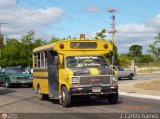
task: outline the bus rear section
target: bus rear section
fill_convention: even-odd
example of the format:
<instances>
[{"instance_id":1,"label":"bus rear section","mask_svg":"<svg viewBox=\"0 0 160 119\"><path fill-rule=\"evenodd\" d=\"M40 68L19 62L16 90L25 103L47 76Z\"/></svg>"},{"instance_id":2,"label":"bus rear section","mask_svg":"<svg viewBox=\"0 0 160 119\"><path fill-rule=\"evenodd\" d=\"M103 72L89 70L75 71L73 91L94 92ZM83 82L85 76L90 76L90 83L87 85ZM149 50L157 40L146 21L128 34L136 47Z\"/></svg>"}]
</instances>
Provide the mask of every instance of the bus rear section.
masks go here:
<instances>
[{"instance_id":1,"label":"bus rear section","mask_svg":"<svg viewBox=\"0 0 160 119\"><path fill-rule=\"evenodd\" d=\"M54 99L58 99L60 103L65 107L69 107L71 104L73 96L90 96L92 95L106 98L112 104L116 104L118 101L118 93L117 76L115 71L110 68L106 60L105 55L112 51L112 43L101 40L68 40L66 41L61 41L54 44L49 45L38 48L33 51L33 57L34 57L37 56L37 58L33 58L33 65L35 73L33 73L34 77L33 82L33 86L35 93L36 91L41 100L42 99L50 98ZM41 63L39 67L36 67L39 61L40 63L42 58L43 62L47 65L45 67L41 67ZM41 56L41 53L46 55L47 56ZM40 54L39 58L37 55L39 53ZM45 61L44 61L44 57L45 57Z\"/></svg>"}]
</instances>

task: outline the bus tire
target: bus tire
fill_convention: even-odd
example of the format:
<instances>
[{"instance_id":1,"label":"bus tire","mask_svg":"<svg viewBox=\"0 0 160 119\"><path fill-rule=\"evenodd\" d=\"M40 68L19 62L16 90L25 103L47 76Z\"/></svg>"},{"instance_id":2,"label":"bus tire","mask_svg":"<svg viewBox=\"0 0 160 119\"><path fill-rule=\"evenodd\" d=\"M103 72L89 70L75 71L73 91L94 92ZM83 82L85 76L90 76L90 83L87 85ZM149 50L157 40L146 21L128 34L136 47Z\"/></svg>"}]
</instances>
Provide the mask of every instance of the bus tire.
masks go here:
<instances>
[{"instance_id":1,"label":"bus tire","mask_svg":"<svg viewBox=\"0 0 160 119\"><path fill-rule=\"evenodd\" d=\"M71 96L68 91L65 85L64 87L63 85L62 89L62 93L61 96L62 94L61 99L62 97L61 102L63 107L69 107L71 104Z\"/></svg>"},{"instance_id":2,"label":"bus tire","mask_svg":"<svg viewBox=\"0 0 160 119\"><path fill-rule=\"evenodd\" d=\"M117 104L118 102L118 94L111 94L109 95L108 96L108 102L111 104Z\"/></svg>"},{"instance_id":3,"label":"bus tire","mask_svg":"<svg viewBox=\"0 0 160 119\"><path fill-rule=\"evenodd\" d=\"M45 94L41 93L40 85L39 87L38 85L37 92L38 97L40 100L44 100L45 98Z\"/></svg>"}]
</instances>

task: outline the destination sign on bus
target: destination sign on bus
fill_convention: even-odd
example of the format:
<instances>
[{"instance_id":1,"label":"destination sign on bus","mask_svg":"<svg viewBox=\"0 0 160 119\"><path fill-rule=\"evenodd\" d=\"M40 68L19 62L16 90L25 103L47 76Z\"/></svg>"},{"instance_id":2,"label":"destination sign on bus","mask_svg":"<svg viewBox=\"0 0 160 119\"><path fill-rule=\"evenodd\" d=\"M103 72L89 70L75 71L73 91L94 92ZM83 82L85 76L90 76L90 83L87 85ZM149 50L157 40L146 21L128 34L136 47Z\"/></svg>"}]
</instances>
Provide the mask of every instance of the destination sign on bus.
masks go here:
<instances>
[{"instance_id":1,"label":"destination sign on bus","mask_svg":"<svg viewBox=\"0 0 160 119\"><path fill-rule=\"evenodd\" d=\"M93 49L97 48L97 43L95 42L71 42L70 47L74 49L84 49L87 48L85 49L89 48Z\"/></svg>"}]
</instances>

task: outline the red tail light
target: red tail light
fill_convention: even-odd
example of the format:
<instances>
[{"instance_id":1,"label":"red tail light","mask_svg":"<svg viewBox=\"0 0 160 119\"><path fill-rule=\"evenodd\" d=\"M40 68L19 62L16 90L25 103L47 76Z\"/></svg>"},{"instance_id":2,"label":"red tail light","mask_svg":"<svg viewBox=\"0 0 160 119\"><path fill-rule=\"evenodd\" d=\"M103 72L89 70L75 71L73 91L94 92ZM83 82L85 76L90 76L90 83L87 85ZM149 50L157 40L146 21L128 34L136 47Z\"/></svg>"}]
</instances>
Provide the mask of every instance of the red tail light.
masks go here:
<instances>
[{"instance_id":1,"label":"red tail light","mask_svg":"<svg viewBox=\"0 0 160 119\"><path fill-rule=\"evenodd\" d=\"M104 44L103 46L105 50L106 49L108 48L108 44Z\"/></svg>"},{"instance_id":2,"label":"red tail light","mask_svg":"<svg viewBox=\"0 0 160 119\"><path fill-rule=\"evenodd\" d=\"M64 44L60 44L59 47L60 49L64 49Z\"/></svg>"}]
</instances>

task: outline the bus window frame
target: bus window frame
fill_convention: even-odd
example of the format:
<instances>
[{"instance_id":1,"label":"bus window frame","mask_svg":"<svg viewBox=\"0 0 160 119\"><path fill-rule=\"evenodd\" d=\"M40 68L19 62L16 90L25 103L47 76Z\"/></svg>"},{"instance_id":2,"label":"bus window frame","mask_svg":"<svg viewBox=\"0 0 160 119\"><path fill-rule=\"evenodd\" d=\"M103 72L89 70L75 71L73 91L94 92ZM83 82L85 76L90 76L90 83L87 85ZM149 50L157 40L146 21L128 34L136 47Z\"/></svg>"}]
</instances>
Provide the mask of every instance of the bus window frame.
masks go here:
<instances>
[{"instance_id":1,"label":"bus window frame","mask_svg":"<svg viewBox=\"0 0 160 119\"><path fill-rule=\"evenodd\" d=\"M45 51L43 50L43 51L39 51L39 52L34 53L34 68L36 68L36 69L44 69L44 68L48 68L48 63L47 64L48 60L47 60L47 53L48 51ZM39 59L38 59L39 56ZM38 55L40 55L38 56ZM42 58L42 57L44 57ZM42 55L43 55L43 56ZM43 62L43 63L42 63Z\"/></svg>"},{"instance_id":2,"label":"bus window frame","mask_svg":"<svg viewBox=\"0 0 160 119\"><path fill-rule=\"evenodd\" d=\"M66 66L67 62L66 57L71 56L94 56L92 55L67 55L63 58L65 58L65 63L64 67L67 68L69 67ZM103 55L93 55L96 56L102 56L106 62L109 68L109 64L105 56L105 54L101 54Z\"/></svg>"}]
</instances>

